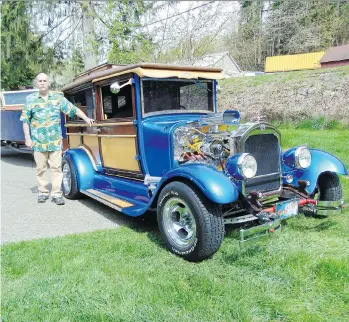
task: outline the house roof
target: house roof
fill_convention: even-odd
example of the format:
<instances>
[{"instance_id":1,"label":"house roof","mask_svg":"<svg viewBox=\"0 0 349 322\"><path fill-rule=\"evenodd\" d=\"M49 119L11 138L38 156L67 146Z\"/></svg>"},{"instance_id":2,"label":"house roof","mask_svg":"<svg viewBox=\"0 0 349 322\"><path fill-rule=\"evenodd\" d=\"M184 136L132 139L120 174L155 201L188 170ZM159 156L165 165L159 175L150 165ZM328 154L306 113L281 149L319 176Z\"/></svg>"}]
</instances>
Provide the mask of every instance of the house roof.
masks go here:
<instances>
[{"instance_id":1,"label":"house roof","mask_svg":"<svg viewBox=\"0 0 349 322\"><path fill-rule=\"evenodd\" d=\"M348 60L349 58L349 44L347 45L339 46L335 47L331 47L327 50L325 54L320 61L320 63L323 63L337 61Z\"/></svg>"},{"instance_id":2,"label":"house roof","mask_svg":"<svg viewBox=\"0 0 349 322\"><path fill-rule=\"evenodd\" d=\"M222 59L226 56L228 56L239 72L241 70L239 66L235 60L229 53L228 51L223 51L225 52L220 52L212 53L199 57L194 58L191 60L184 60L172 62L172 64L188 65L195 66L199 66L212 67Z\"/></svg>"}]
</instances>

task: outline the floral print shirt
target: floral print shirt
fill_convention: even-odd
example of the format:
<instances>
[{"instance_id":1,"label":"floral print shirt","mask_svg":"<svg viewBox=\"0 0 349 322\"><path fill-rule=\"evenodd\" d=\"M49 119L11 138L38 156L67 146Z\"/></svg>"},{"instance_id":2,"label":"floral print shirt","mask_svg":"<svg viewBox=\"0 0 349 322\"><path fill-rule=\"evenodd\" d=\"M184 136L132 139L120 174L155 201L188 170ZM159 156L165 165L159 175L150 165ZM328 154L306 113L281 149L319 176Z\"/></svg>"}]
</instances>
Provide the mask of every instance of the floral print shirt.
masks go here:
<instances>
[{"instance_id":1,"label":"floral print shirt","mask_svg":"<svg viewBox=\"0 0 349 322\"><path fill-rule=\"evenodd\" d=\"M71 103L60 93L50 91L47 98L45 99L41 96L39 92L31 94L26 97L26 102L20 118L20 120L30 125L31 137L33 144L33 150L39 152L57 151L62 149L61 111L71 117L75 116L78 108Z\"/></svg>"}]
</instances>

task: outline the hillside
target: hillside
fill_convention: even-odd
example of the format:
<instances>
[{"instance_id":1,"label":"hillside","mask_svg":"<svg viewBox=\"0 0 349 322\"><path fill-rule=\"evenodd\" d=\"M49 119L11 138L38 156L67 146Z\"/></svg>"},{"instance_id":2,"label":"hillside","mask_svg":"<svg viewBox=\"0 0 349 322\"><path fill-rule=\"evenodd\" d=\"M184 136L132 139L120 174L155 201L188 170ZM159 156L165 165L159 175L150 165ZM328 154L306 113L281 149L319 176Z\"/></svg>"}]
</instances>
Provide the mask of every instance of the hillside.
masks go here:
<instances>
[{"instance_id":1,"label":"hillside","mask_svg":"<svg viewBox=\"0 0 349 322\"><path fill-rule=\"evenodd\" d=\"M240 77L223 80L219 82L222 89L218 94L219 110L232 109L237 109L241 112L243 119L251 119L254 115L259 114L266 115L268 120L285 122L292 121L299 121L324 117L328 120L338 120L349 124L349 66L345 66L328 69L322 69L271 74L252 77Z\"/></svg>"}]
</instances>

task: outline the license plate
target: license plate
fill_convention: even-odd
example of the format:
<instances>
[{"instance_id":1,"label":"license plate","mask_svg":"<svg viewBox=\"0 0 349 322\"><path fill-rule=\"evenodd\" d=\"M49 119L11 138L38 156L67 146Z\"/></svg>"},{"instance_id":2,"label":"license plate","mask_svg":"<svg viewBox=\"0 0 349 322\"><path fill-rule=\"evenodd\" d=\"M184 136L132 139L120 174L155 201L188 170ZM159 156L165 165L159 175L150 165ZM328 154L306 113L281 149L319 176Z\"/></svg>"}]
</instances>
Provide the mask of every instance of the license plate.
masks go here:
<instances>
[{"instance_id":1,"label":"license plate","mask_svg":"<svg viewBox=\"0 0 349 322\"><path fill-rule=\"evenodd\" d=\"M286 219L290 217L298 215L298 200L290 200L292 201L287 201L279 203L276 206L276 214L282 219Z\"/></svg>"}]
</instances>

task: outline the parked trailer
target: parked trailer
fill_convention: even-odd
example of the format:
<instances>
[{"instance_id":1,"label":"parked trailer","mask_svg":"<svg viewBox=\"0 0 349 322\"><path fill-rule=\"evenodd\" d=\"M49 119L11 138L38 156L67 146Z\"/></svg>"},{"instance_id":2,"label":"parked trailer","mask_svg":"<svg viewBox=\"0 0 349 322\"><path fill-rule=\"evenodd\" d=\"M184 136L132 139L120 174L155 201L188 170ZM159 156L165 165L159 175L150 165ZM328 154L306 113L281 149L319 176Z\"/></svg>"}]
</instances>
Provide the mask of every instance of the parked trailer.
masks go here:
<instances>
[{"instance_id":1,"label":"parked trailer","mask_svg":"<svg viewBox=\"0 0 349 322\"><path fill-rule=\"evenodd\" d=\"M22 122L20 121L20 117L25 104L25 98L29 95L39 91L35 89L30 89L28 90L8 91L4 91L0 93L1 110L1 145L14 149L20 152L27 153L31 153L34 151L32 149L25 146L25 139ZM63 144L64 148L67 148L65 122L65 117L63 113L61 113L62 128L63 140Z\"/></svg>"}]
</instances>

